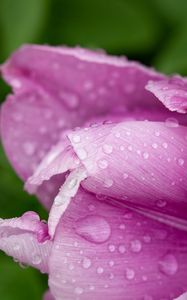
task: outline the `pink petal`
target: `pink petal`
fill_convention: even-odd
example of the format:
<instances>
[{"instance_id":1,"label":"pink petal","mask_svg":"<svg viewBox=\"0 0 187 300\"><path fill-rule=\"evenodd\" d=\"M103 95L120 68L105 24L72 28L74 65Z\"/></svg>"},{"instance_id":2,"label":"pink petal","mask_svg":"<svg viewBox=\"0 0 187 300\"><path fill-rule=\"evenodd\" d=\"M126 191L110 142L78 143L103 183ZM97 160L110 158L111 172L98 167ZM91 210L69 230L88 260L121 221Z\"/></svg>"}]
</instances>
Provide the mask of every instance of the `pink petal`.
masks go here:
<instances>
[{"instance_id":1,"label":"pink petal","mask_svg":"<svg viewBox=\"0 0 187 300\"><path fill-rule=\"evenodd\" d=\"M146 87L146 89L154 94L168 109L172 111L176 111L180 113L186 113L187 111L187 80L182 78L179 76L175 76L170 79L166 79L157 81L149 81Z\"/></svg>"},{"instance_id":2,"label":"pink petal","mask_svg":"<svg viewBox=\"0 0 187 300\"><path fill-rule=\"evenodd\" d=\"M182 294L180 297L179 297L176 299L174 300L187 300L187 293Z\"/></svg>"},{"instance_id":3,"label":"pink petal","mask_svg":"<svg viewBox=\"0 0 187 300\"><path fill-rule=\"evenodd\" d=\"M105 299L112 300L137 299L135 300L150 299L173 299L187 290L187 284L186 280L187 272L187 254L186 250L187 246L187 242L186 233L181 231L144 217L127 209L121 209L95 198L95 196L87 192L80 190L66 211L59 224L55 236L53 249L50 261L49 283L51 291L56 299L61 299L72 300L76 299L85 300Z\"/></svg>"},{"instance_id":4,"label":"pink petal","mask_svg":"<svg viewBox=\"0 0 187 300\"><path fill-rule=\"evenodd\" d=\"M48 240L49 238L47 232L47 225L40 221L38 215L33 212L27 212L19 218L9 219L5 220L1 220L0 225L0 249L4 251L7 255L12 256L15 260L28 265L38 268L41 272L46 273L48 272L48 259L51 249L52 242Z\"/></svg>"},{"instance_id":5,"label":"pink petal","mask_svg":"<svg viewBox=\"0 0 187 300\"><path fill-rule=\"evenodd\" d=\"M12 56L1 68L4 79L13 87L14 95L8 97L2 108L1 117L1 133L4 146L7 154L11 162L18 173L23 179L27 179L33 172L38 164L53 144L57 142L62 132L67 128L71 128L82 125L89 119L98 115L105 115L114 111L117 105L124 112L127 108L131 108L137 105L151 107L160 108L161 106L154 96L147 92L144 88L149 80L155 80L164 78L163 76L137 63L127 61L126 59L109 56L102 53L79 49L64 48L40 46L24 46L12 55Z\"/></svg>"},{"instance_id":6,"label":"pink petal","mask_svg":"<svg viewBox=\"0 0 187 300\"><path fill-rule=\"evenodd\" d=\"M49 292L51 291L47 291L44 296L43 300L55 300L51 293Z\"/></svg>"},{"instance_id":7,"label":"pink petal","mask_svg":"<svg viewBox=\"0 0 187 300\"><path fill-rule=\"evenodd\" d=\"M165 123L157 122L125 122L117 124L107 124L85 130L80 130L70 134L69 137L72 144L77 155L86 168L88 177L82 184L84 188L96 194L100 198L104 195L112 197L124 202L150 208L157 211L181 218L186 220L187 216L187 203L186 199L187 191L187 175L186 171L187 155L187 132L185 127L178 125L177 120L169 119ZM79 136L79 142L75 143L75 136Z\"/></svg>"}]
</instances>

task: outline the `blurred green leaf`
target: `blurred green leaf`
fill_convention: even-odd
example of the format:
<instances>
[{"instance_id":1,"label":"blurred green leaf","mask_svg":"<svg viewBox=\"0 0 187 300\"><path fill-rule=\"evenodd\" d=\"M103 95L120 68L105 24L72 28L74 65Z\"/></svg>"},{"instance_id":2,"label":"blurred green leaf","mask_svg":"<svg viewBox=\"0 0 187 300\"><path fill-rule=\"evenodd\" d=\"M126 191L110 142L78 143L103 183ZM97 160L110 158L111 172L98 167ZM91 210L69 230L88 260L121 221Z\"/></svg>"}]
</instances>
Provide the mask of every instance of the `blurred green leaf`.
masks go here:
<instances>
[{"instance_id":1,"label":"blurred green leaf","mask_svg":"<svg viewBox=\"0 0 187 300\"><path fill-rule=\"evenodd\" d=\"M187 1L185 0L152 0L159 10L161 15L162 14L165 17L167 21L174 23L183 21L186 17L187 7Z\"/></svg>"},{"instance_id":2,"label":"blurred green leaf","mask_svg":"<svg viewBox=\"0 0 187 300\"><path fill-rule=\"evenodd\" d=\"M39 213L42 218L47 218L47 214L46 212L39 203L35 197L30 197L27 193L23 191L23 183L19 180L17 176L12 169L7 160L1 146L0 149L0 193L1 197L0 204L0 218L10 218L21 215L25 212L29 210L33 210Z\"/></svg>"},{"instance_id":3,"label":"blurred green leaf","mask_svg":"<svg viewBox=\"0 0 187 300\"><path fill-rule=\"evenodd\" d=\"M36 41L41 32L46 19L48 8L48 0L1 0L0 9L0 14L1 36L2 34L1 41L1 47L3 51L4 58L9 55L11 51L12 51L21 45L21 44Z\"/></svg>"},{"instance_id":4,"label":"blurred green leaf","mask_svg":"<svg viewBox=\"0 0 187 300\"><path fill-rule=\"evenodd\" d=\"M58 0L52 2L51 12L51 18L46 37L50 43L56 44L59 43L70 45L81 44L79 45L95 48L103 48L111 52L139 53L150 50L157 42L160 36L161 31L160 23L148 0L137 1L139 0L130 1L132 0L88 0Z\"/></svg>"},{"instance_id":5,"label":"blurred green leaf","mask_svg":"<svg viewBox=\"0 0 187 300\"><path fill-rule=\"evenodd\" d=\"M187 23L186 23L177 30L176 31L174 35L173 35L165 45L163 49L158 56L155 61L155 66L161 71L163 71L167 73L175 73L177 72L183 75L187 75Z\"/></svg>"},{"instance_id":6,"label":"blurred green leaf","mask_svg":"<svg viewBox=\"0 0 187 300\"><path fill-rule=\"evenodd\" d=\"M1 253L0 256L0 296L2 300L41 300L46 286L42 280L38 272L31 268L26 269L22 269L19 265L12 261L10 258L6 257Z\"/></svg>"}]
</instances>

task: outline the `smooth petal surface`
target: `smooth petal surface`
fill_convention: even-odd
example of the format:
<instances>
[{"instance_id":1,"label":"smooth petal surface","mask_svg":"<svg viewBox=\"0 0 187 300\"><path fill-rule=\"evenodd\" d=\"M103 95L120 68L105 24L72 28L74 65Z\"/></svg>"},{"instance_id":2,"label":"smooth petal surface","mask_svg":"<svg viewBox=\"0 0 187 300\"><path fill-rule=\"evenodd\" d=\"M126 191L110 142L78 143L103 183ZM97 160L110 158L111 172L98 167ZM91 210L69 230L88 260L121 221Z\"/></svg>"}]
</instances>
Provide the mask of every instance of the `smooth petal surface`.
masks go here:
<instances>
[{"instance_id":1,"label":"smooth petal surface","mask_svg":"<svg viewBox=\"0 0 187 300\"><path fill-rule=\"evenodd\" d=\"M88 177L82 184L84 188L100 196L104 195L113 197L119 200L146 207L178 217L182 218L186 220L187 216L187 203L186 199L187 191L187 175L186 171L187 153L187 132L186 127L179 126L177 120L169 119L165 123L157 122L125 122L117 124L107 124L85 130L80 130L70 134L69 137L77 155L86 168Z\"/></svg>"},{"instance_id":2,"label":"smooth petal surface","mask_svg":"<svg viewBox=\"0 0 187 300\"><path fill-rule=\"evenodd\" d=\"M100 52L96 52L75 48L77 49L40 46L25 46L13 54L11 58L0 68L4 79L13 87L14 95L8 97L2 108L1 117L1 134L3 143L7 154L16 171L23 179L27 179L33 172L38 164L53 144L57 142L63 130L83 125L88 119L97 116L103 116L116 110L116 106L123 112L136 106L161 108L161 105L151 93L145 90L145 86L149 80L163 79L163 76L137 63L127 61L126 59L109 56Z\"/></svg>"},{"instance_id":3,"label":"smooth petal surface","mask_svg":"<svg viewBox=\"0 0 187 300\"><path fill-rule=\"evenodd\" d=\"M151 81L147 84L146 89L154 94L168 109L172 111L176 111L180 113L186 113L187 111L187 80L177 76L172 77L172 78L159 81Z\"/></svg>"},{"instance_id":4,"label":"smooth petal surface","mask_svg":"<svg viewBox=\"0 0 187 300\"><path fill-rule=\"evenodd\" d=\"M39 217L33 212L27 212L22 217L13 219L1 220L0 225L0 249L4 251L7 255L12 256L15 260L28 265L38 268L41 272L46 273L48 272L48 261L50 254L52 242L48 240L49 238L47 232L47 225L39 221Z\"/></svg>"},{"instance_id":5,"label":"smooth petal surface","mask_svg":"<svg viewBox=\"0 0 187 300\"><path fill-rule=\"evenodd\" d=\"M103 201L95 199L95 196L82 190L80 190L66 211L59 224L55 235L52 253L50 260L49 284L52 292L57 300L63 299L72 300L76 299L83 300L107 299L111 300L135 300L150 299L154 300L163 299L173 299L187 291L187 284L186 280L187 272L187 241L185 233L144 217L127 209L118 208Z\"/></svg>"}]
</instances>

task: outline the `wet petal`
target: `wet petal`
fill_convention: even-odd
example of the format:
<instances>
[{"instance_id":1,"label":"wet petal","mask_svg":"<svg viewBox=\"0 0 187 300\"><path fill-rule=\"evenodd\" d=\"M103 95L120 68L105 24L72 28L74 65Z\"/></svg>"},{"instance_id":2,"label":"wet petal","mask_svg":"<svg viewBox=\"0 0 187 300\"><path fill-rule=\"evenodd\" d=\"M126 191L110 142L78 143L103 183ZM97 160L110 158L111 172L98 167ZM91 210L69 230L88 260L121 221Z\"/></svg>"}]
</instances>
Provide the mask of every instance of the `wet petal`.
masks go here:
<instances>
[{"instance_id":1,"label":"wet petal","mask_svg":"<svg viewBox=\"0 0 187 300\"><path fill-rule=\"evenodd\" d=\"M137 63L127 61L127 59L108 56L99 52L94 52L77 48L76 49L41 46L24 46L12 55L12 56L0 69L5 80L13 87L14 95L9 96L2 107L1 118L1 133L4 146L7 154L11 162L18 173L23 179L27 179L33 172L37 165L48 151L52 145L58 141L61 134L67 128L71 128L82 125L89 119L97 115L104 115L116 111L116 104L123 112L128 108L136 107L136 105L161 108L161 105L152 94L145 90L144 88L148 81L165 78L163 76Z\"/></svg>"},{"instance_id":2,"label":"wet petal","mask_svg":"<svg viewBox=\"0 0 187 300\"><path fill-rule=\"evenodd\" d=\"M47 232L47 225L40 221L38 216L33 212L27 212L22 217L13 219L1 220L0 225L0 249L4 251L8 255L13 257L18 262L32 266L40 270L41 272L46 273L48 272L48 261L51 249L52 243L49 239Z\"/></svg>"},{"instance_id":3,"label":"wet petal","mask_svg":"<svg viewBox=\"0 0 187 300\"><path fill-rule=\"evenodd\" d=\"M97 194L98 198L106 195L128 203L135 204L172 215L186 220L187 214L187 203L186 199L187 191L187 175L186 171L187 153L186 145L187 135L186 127L178 125L177 119L167 119L165 123L157 122L125 122L117 124L107 124L86 130L82 130L69 134L69 137L77 155L86 168L88 177L82 184L84 188ZM74 138L75 135L79 135L80 139L80 143L75 143Z\"/></svg>"},{"instance_id":4,"label":"wet petal","mask_svg":"<svg viewBox=\"0 0 187 300\"><path fill-rule=\"evenodd\" d=\"M95 196L80 189L78 193L69 206L61 220L56 231L50 265L49 285L56 299L61 299L62 295L66 300L80 299L84 300L101 299L114 299L123 300L126 294L129 299L134 299L138 300L147 299L172 299L187 291L186 275L187 277L187 242L186 233L180 231L159 223L127 209L118 208L103 201L96 199Z\"/></svg>"},{"instance_id":5,"label":"wet petal","mask_svg":"<svg viewBox=\"0 0 187 300\"><path fill-rule=\"evenodd\" d=\"M180 113L186 113L187 111L187 80L182 78L178 76L175 76L169 79L168 79L156 81L151 81L147 84L146 89L154 94L168 109L172 111L176 111Z\"/></svg>"}]
</instances>

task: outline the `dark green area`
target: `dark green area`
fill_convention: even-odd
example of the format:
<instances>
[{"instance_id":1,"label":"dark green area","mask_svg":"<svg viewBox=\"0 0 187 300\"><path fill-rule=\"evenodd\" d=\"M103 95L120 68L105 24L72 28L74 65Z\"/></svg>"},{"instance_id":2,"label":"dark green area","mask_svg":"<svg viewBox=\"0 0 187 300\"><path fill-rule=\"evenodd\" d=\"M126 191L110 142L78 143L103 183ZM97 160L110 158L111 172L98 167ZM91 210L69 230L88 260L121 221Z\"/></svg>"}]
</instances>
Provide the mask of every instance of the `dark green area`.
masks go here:
<instances>
[{"instance_id":1,"label":"dark green area","mask_svg":"<svg viewBox=\"0 0 187 300\"><path fill-rule=\"evenodd\" d=\"M1 0L0 7L0 62L4 61L16 48L25 43L36 43L56 45L65 44L72 46L77 45L93 48L104 48L108 53L126 55L131 59L139 60L146 64L151 65L164 72L187 74L187 0L181 0L59 0ZM3 254L0 254L0 297L4 300L40 300L46 285L46 278L31 268L24 270ZM37 211L43 219L47 214L34 197L28 196L23 190L23 185L10 166L0 147L0 217L7 218L20 215L24 212L30 210ZM0 79L0 101L3 101L10 89Z\"/></svg>"}]
</instances>

